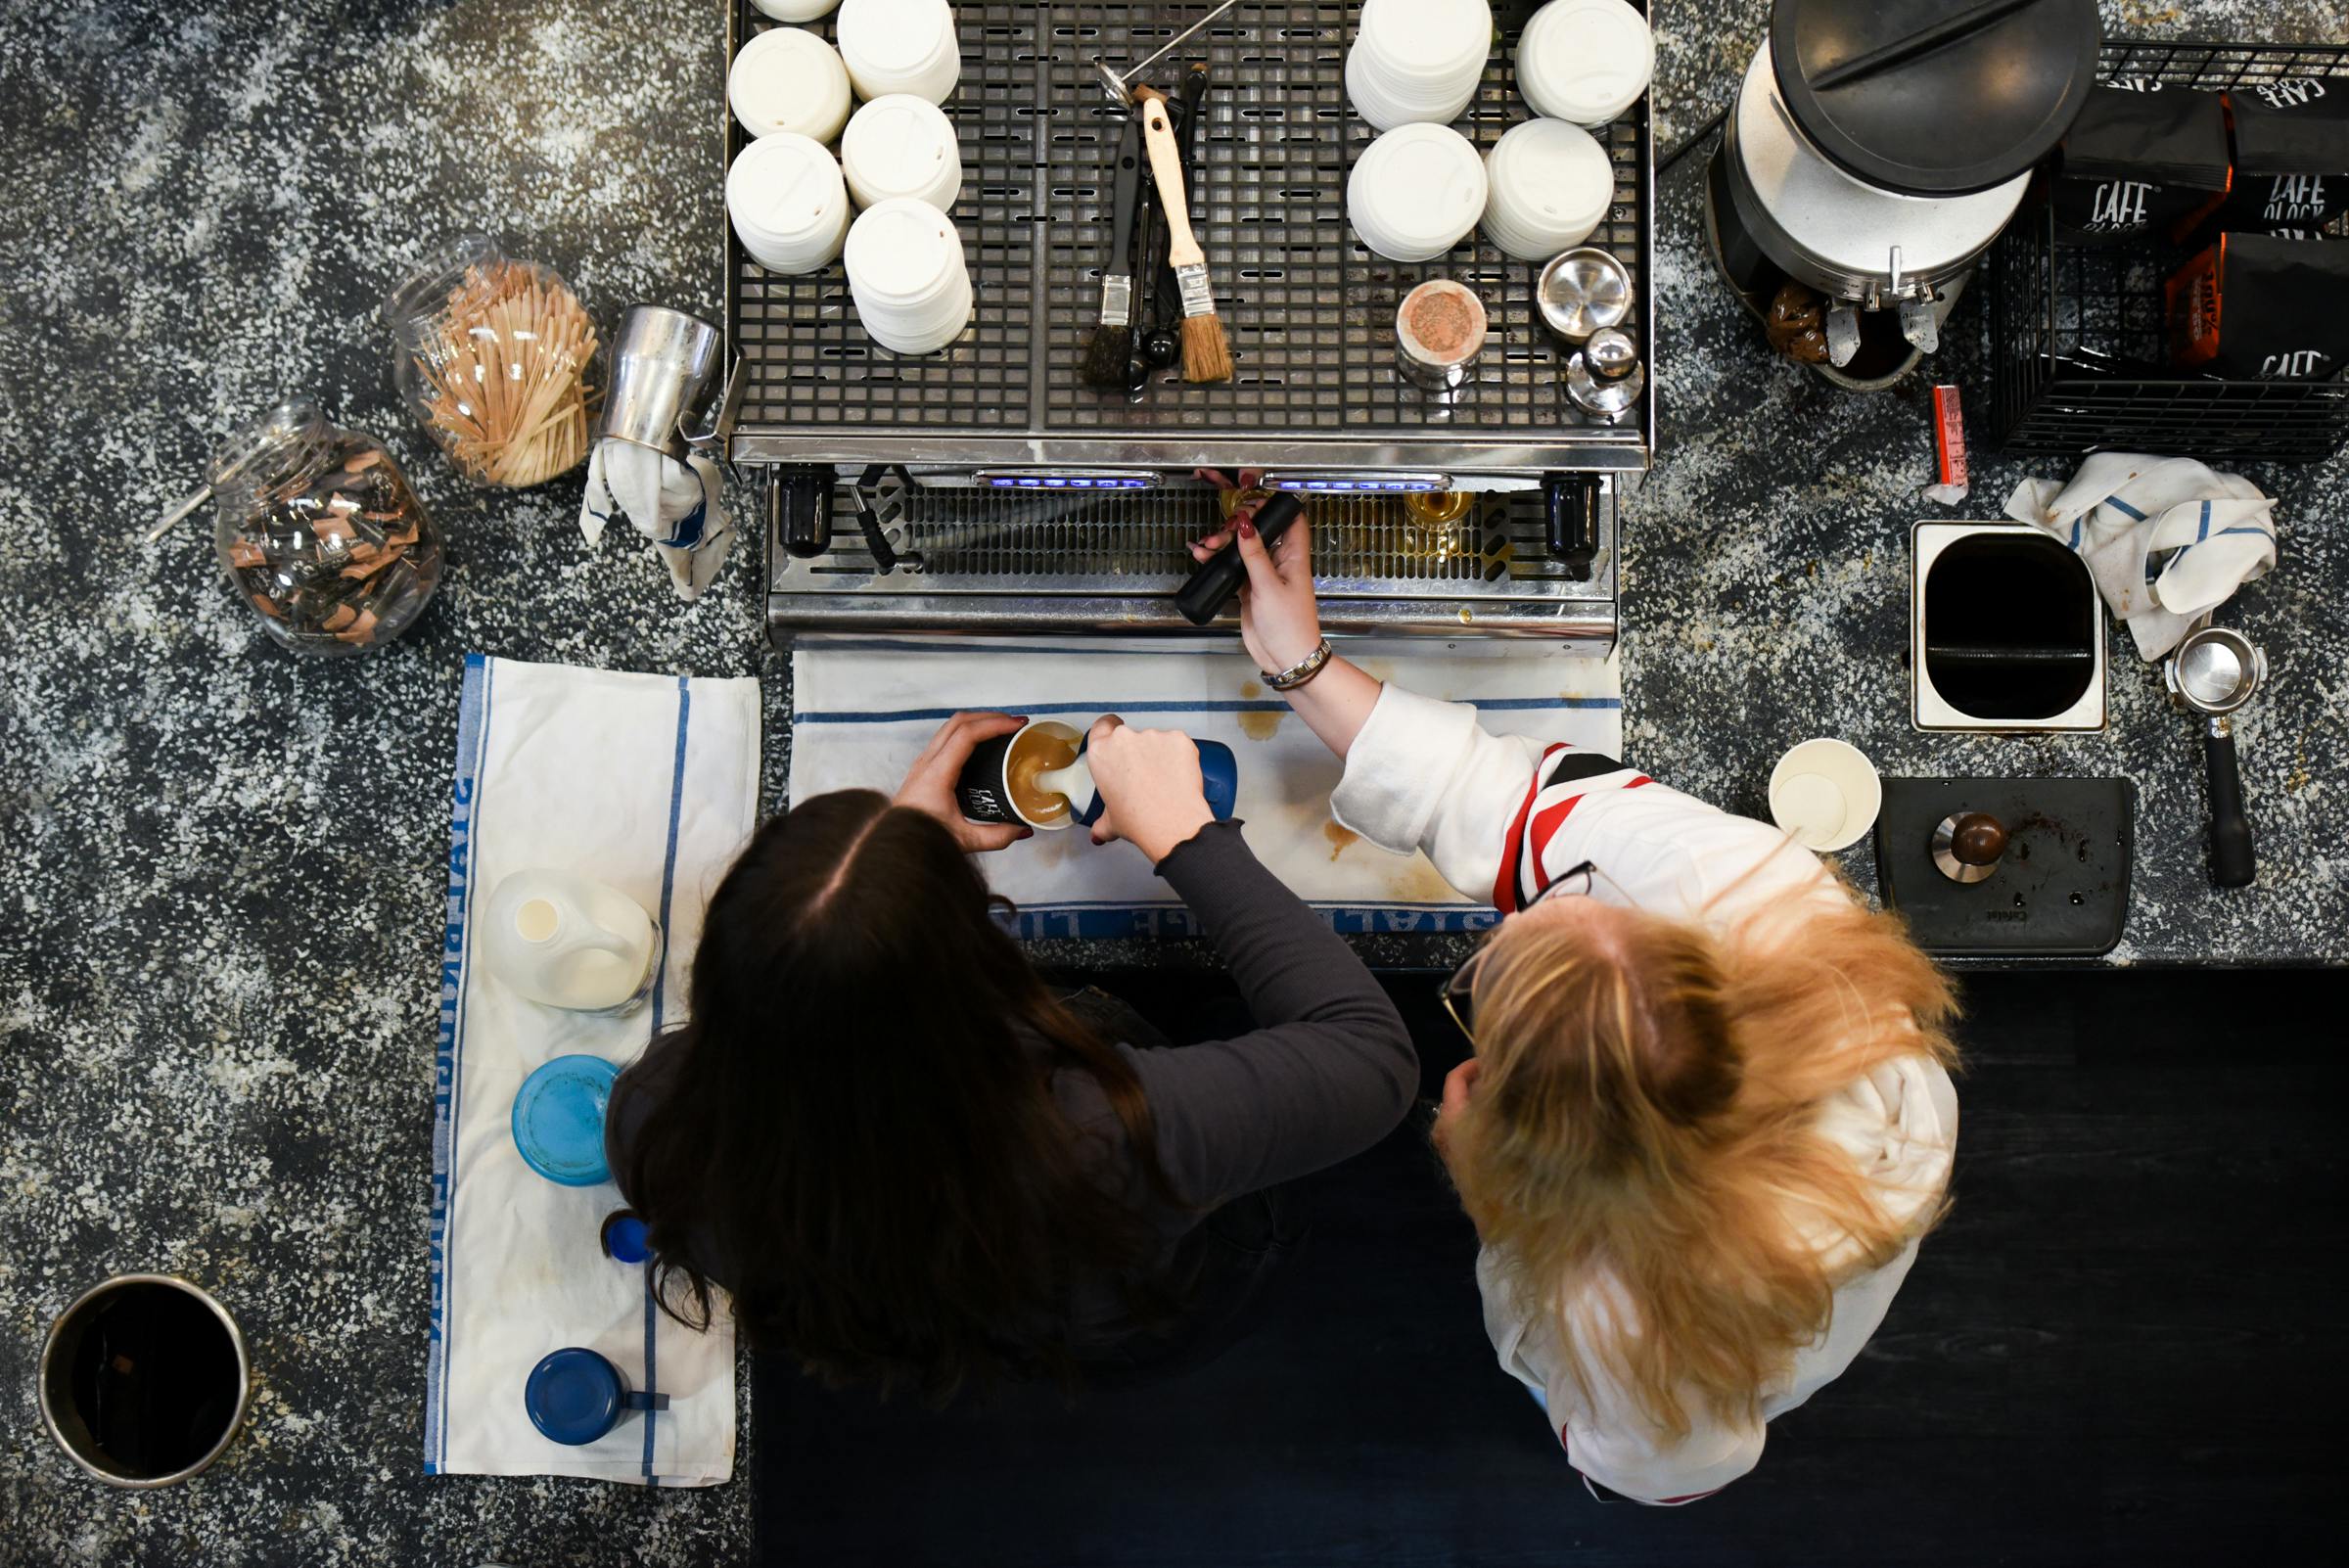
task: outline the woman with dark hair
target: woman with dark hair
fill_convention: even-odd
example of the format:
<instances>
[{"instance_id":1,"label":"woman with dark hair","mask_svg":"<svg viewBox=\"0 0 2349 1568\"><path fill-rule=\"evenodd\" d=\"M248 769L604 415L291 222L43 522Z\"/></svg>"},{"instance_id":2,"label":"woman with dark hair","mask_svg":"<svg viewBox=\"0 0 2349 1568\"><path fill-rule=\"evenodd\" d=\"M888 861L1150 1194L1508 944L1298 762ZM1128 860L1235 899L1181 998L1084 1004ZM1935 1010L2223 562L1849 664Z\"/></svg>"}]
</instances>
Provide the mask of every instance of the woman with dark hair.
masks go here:
<instances>
[{"instance_id":1,"label":"woman with dark hair","mask_svg":"<svg viewBox=\"0 0 2349 1568\"><path fill-rule=\"evenodd\" d=\"M753 1346L791 1355L825 1381L911 1389L937 1401L990 1375L1121 1382L1198 1363L1236 1338L1258 1285L1291 1234L1268 1188L1359 1153L1399 1123L1417 1089L1417 1061L1402 1020L1366 969L1324 924L1256 861L1234 824L1211 820L1194 747L1182 735L1098 723L1087 750L1106 811L1093 836L1133 842L1200 918L1259 1025L1252 1034L1175 1048L1113 997L1050 987L994 919L986 883L967 852L1001 849L1027 830L963 822L952 783L977 743L1019 726L1011 715L964 714L943 726L895 797L850 790L813 798L763 824L714 892L692 968L690 1022L656 1040L616 1085L607 1140L623 1193L648 1222L658 1298L680 1321L705 1324L721 1288Z\"/></svg>"}]
</instances>

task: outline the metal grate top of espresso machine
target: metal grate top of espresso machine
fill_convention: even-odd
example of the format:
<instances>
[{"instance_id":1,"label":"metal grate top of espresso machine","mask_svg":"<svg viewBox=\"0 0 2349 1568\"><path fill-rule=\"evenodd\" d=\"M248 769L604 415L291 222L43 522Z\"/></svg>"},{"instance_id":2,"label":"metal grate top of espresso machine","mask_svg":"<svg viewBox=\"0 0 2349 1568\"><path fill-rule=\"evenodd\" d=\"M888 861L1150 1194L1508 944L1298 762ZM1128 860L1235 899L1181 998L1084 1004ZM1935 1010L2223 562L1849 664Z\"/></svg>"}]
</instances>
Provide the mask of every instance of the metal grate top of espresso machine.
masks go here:
<instances>
[{"instance_id":1,"label":"metal grate top of espresso machine","mask_svg":"<svg viewBox=\"0 0 2349 1568\"><path fill-rule=\"evenodd\" d=\"M1221 514L1215 492L1200 488L1107 493L921 485L894 472L864 484L839 482L829 501L841 522L822 556L798 559L770 536L769 627L779 644L801 631L1070 631L1134 635L1192 630L1172 600L1193 568L1184 543L1214 530ZM1613 490L1600 481L1551 490L1552 508L1541 490L1410 497L1321 495L1308 503L1324 624L1334 633L1540 636L1596 656L1612 650L1616 634Z\"/></svg>"},{"instance_id":2,"label":"metal grate top of espresso machine","mask_svg":"<svg viewBox=\"0 0 2349 1568\"><path fill-rule=\"evenodd\" d=\"M1479 236L1431 263L1400 264L1370 254L1346 221L1345 181L1374 132L1349 110L1342 74L1359 0L1251 0L1215 21L1157 69L1169 88L1194 59L1213 70L1189 199L1237 367L1229 383L1193 386L1163 370L1135 397L1080 385L1074 372L1093 324L1110 238L1111 175L1126 114L1102 93L1093 56L1119 67L1147 57L1209 8L1167 3L1016 4L970 0L954 7L964 61L950 109L966 176L956 211L978 301L971 328L942 353L906 359L877 347L861 330L839 263L800 278L767 273L727 234L727 332L741 366L729 459L766 472L771 628L1099 629L1190 631L1165 599L1190 566L1179 542L1215 521L1213 495L1190 479L1195 467L1266 466L1312 496L1317 565L1339 627L1545 634L1611 647L1613 506L1651 460L1655 378L1615 420L1586 416L1561 385L1567 350L1542 327L1533 296L1538 266L1508 259ZM1394 320L1402 297L1435 276L1462 282L1487 302L1491 335L1466 386L1447 394L1422 392L1397 370ZM1598 136L1616 167L1616 200L1588 243L1613 253L1634 284L1629 331L1647 353L1653 159L1645 98ZM1482 151L1529 114L1506 65L1538 0L1495 0L1499 45L1458 128ZM1409 553L1403 493L1410 487L1475 493L1458 555ZM747 0L731 0L729 50L768 24ZM1050 532L1052 545L1003 536L1031 526ZM728 123L728 160L744 145L740 126Z\"/></svg>"}]
</instances>

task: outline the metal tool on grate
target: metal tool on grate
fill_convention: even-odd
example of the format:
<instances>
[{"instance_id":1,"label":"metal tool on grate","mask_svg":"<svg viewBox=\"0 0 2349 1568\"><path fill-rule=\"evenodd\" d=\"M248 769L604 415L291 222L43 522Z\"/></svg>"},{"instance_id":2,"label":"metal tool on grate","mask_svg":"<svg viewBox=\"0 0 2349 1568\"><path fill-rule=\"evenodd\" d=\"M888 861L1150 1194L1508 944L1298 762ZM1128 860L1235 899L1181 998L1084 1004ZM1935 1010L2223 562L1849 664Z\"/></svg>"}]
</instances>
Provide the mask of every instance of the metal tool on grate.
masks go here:
<instances>
[{"instance_id":1,"label":"metal tool on grate","mask_svg":"<svg viewBox=\"0 0 2349 1568\"><path fill-rule=\"evenodd\" d=\"M1242 0L1167 58L1208 60L1216 73L1191 199L1238 372L1228 384L1195 387L1165 371L1137 398L1082 385L1075 372L1092 324L1111 222L1111 170L1124 115L1103 91L1095 56L1119 69L1145 59L1214 9L1195 4L957 4L964 75L949 105L967 175L956 211L979 301L972 327L942 354L906 359L877 347L859 328L839 266L801 278L768 275L727 235L727 323L745 386L729 457L769 471L770 623L781 637L800 627L848 624L970 629L975 618L1015 630L1112 623L1128 629L1188 629L1162 600L1188 566L1177 534L1214 517L1206 492L1187 488L1194 467L1265 467L1279 485L1310 489L1400 520L1406 489L1485 491L1476 511L1509 535L1511 571L1471 594L1458 573L1397 554L1328 588L1361 623L1441 631L1614 632L1608 572L1614 503L1651 459L1655 415L1652 390L1611 423L1578 412L1559 379L1564 357L1533 303L1538 267L1509 260L1481 240L1430 264L1395 264L1367 253L1345 220L1345 178L1373 132L1349 111L1341 73L1359 0ZM843 482L881 462L913 481L901 528L973 527L1030 514L1044 484L1081 491L1082 524L1057 524L1069 547L1009 574L926 535L898 540L898 569L877 577L854 530L829 526ZM1451 395L1427 393L1396 370L1394 310L1413 286L1439 275L1466 284L1487 302L1493 334L1468 385ZM1645 100L1601 135L1618 170L1616 201L1590 242L1619 255L1634 278L1633 334L1646 346L1653 161ZM1533 0L1496 0L1499 38L1482 89L1457 127L1482 149L1528 114L1507 66ZM729 50L767 23L747 0L730 0ZM1325 547L1327 505L1315 506L1315 545ZM1323 547L1319 574L1342 577Z\"/></svg>"}]
</instances>

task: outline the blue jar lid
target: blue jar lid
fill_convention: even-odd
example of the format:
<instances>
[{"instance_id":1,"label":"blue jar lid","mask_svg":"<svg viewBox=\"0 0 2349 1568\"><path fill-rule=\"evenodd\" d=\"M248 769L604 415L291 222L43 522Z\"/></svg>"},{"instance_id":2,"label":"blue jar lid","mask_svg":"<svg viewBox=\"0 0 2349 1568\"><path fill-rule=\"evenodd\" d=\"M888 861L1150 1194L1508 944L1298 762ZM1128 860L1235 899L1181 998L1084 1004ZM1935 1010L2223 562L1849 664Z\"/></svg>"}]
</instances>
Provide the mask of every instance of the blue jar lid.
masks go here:
<instances>
[{"instance_id":1,"label":"blue jar lid","mask_svg":"<svg viewBox=\"0 0 2349 1568\"><path fill-rule=\"evenodd\" d=\"M575 1054L554 1058L530 1074L517 1095L512 1110L512 1133L522 1157L536 1173L550 1180L568 1186L590 1186L610 1179L604 1145L604 1129L611 1087L619 1073L617 1065L597 1056Z\"/></svg>"},{"instance_id":2,"label":"blue jar lid","mask_svg":"<svg viewBox=\"0 0 2349 1568\"><path fill-rule=\"evenodd\" d=\"M591 1350L575 1347L551 1352L532 1368L526 1386L526 1407L534 1426L551 1441L572 1446L590 1444L607 1434L618 1422L624 1393L619 1372L607 1359Z\"/></svg>"},{"instance_id":3,"label":"blue jar lid","mask_svg":"<svg viewBox=\"0 0 2349 1568\"><path fill-rule=\"evenodd\" d=\"M632 1214L622 1213L614 1216L606 1222L602 1233L603 1246L608 1256L620 1263L632 1265L646 1262L651 1255L647 1227L641 1219Z\"/></svg>"}]
</instances>

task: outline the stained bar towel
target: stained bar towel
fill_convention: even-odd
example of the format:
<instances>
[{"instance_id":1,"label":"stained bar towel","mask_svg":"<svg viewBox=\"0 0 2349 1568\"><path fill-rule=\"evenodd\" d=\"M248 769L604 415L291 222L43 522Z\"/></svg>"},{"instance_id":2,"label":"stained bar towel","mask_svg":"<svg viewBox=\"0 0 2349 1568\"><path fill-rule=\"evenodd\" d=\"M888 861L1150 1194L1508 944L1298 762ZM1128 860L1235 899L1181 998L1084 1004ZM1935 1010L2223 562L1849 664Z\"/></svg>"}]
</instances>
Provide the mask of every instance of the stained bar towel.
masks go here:
<instances>
[{"instance_id":1,"label":"stained bar towel","mask_svg":"<svg viewBox=\"0 0 2349 1568\"><path fill-rule=\"evenodd\" d=\"M654 1309L642 1268L609 1261L597 1244L601 1220L622 1203L614 1184L570 1189L541 1178L524 1164L509 1130L512 1100L528 1073L550 1058L578 1051L625 1063L682 1014L687 974L709 894L756 824L760 707L756 679L691 679L538 665L467 656L457 749L435 1119L426 1464L427 1473L556 1474L653 1484L709 1485L728 1479L735 1446L734 1347L730 1317L699 1335ZM536 865L575 868L639 899L668 935L667 954L649 1005L622 1019L549 1010L516 996L478 963L470 922L505 874ZM522 1398L529 1371L549 1351L582 1345L609 1358L632 1388L668 1394L667 1409L627 1415L601 1441L575 1449L550 1442L531 1426Z\"/></svg>"},{"instance_id":2,"label":"stained bar towel","mask_svg":"<svg viewBox=\"0 0 2349 1568\"><path fill-rule=\"evenodd\" d=\"M943 717L959 709L991 709L1083 725L1112 712L1140 726L1173 728L1231 745L1239 762L1239 815L1256 855L1342 931L1477 930L1498 918L1490 907L1455 894L1421 856L1391 854L1336 824L1328 807L1342 765L1271 691L1234 642L1212 646L1078 639L1037 643L843 637L805 638L795 651L791 800L850 787L893 789ZM1372 673L1431 697L1476 703L1487 726L1618 755L1622 739L1618 665L1533 642L1351 644L1342 650ZM1194 926L1173 892L1130 848L1093 848L1082 830L1044 832L982 860L991 888L1019 904L1022 936L1188 935Z\"/></svg>"}]
</instances>

